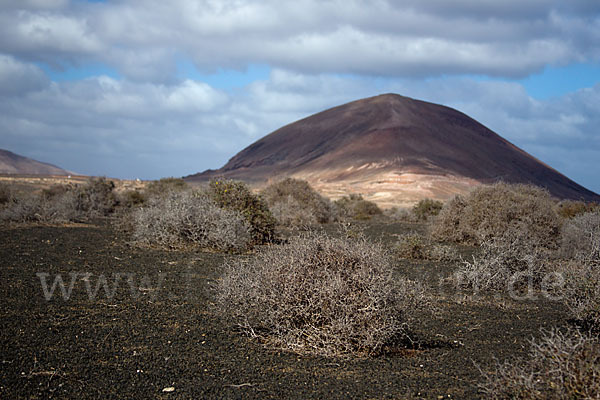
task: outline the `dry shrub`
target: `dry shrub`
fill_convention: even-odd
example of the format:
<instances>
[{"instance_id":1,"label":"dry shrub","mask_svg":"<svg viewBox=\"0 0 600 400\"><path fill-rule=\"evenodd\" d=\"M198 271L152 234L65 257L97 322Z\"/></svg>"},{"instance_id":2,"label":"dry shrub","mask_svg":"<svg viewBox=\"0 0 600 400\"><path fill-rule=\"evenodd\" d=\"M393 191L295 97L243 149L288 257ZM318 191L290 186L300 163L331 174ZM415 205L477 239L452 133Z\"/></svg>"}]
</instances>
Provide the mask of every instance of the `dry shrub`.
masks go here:
<instances>
[{"instance_id":1,"label":"dry shrub","mask_svg":"<svg viewBox=\"0 0 600 400\"><path fill-rule=\"evenodd\" d=\"M427 246L426 239L421 235L417 233L410 233L406 234L400 235L395 247L396 252L399 257L409 259L426 259L426 247Z\"/></svg>"},{"instance_id":2,"label":"dry shrub","mask_svg":"<svg viewBox=\"0 0 600 400\"><path fill-rule=\"evenodd\" d=\"M529 358L524 360L510 360L498 364L495 371L483 374L486 382L480 385L481 392L489 399L600 399L600 344L597 337L570 329L563 333L557 330L545 332L539 341L532 340Z\"/></svg>"},{"instance_id":3,"label":"dry shrub","mask_svg":"<svg viewBox=\"0 0 600 400\"><path fill-rule=\"evenodd\" d=\"M486 290L519 289L526 286L532 285L539 288L550 268L548 262L551 253L534 239L529 237L526 231L514 228L505 232L500 236L487 239L482 243L478 254L474 255L472 261L463 261L461 266L454 273L452 280L458 288L477 290Z\"/></svg>"},{"instance_id":4,"label":"dry shrub","mask_svg":"<svg viewBox=\"0 0 600 400\"><path fill-rule=\"evenodd\" d=\"M0 207L7 205L11 202L12 202L14 197L14 193L12 188L11 185L4 183L0 183Z\"/></svg>"},{"instance_id":5,"label":"dry shrub","mask_svg":"<svg viewBox=\"0 0 600 400\"><path fill-rule=\"evenodd\" d=\"M589 212L575 217L567 222L563 227L561 241L561 254L568 259L573 259L590 264L600 264L600 212Z\"/></svg>"},{"instance_id":6,"label":"dry shrub","mask_svg":"<svg viewBox=\"0 0 600 400\"><path fill-rule=\"evenodd\" d=\"M562 270L565 282L562 294L563 300L574 317L585 325L600 332L600 212L590 212L575 217L564 226L561 250L563 256L567 259Z\"/></svg>"},{"instance_id":7,"label":"dry shrub","mask_svg":"<svg viewBox=\"0 0 600 400\"><path fill-rule=\"evenodd\" d=\"M466 228L460 226L464 224L463 220L468 201L462 195L458 195L453 198L444 204L442 209L431 226L430 236L439 240L456 242L457 243L469 243L474 241L470 232L468 235Z\"/></svg>"},{"instance_id":8,"label":"dry shrub","mask_svg":"<svg viewBox=\"0 0 600 400\"><path fill-rule=\"evenodd\" d=\"M188 191L171 191L159 197L152 197L144 207L134 210L132 217L133 240L138 244L168 249L178 249L190 247L195 247L228 251L240 251L249 247L251 239L249 225L239 213L221 208L210 199L205 193Z\"/></svg>"},{"instance_id":9,"label":"dry shrub","mask_svg":"<svg viewBox=\"0 0 600 400\"><path fill-rule=\"evenodd\" d=\"M578 262L569 262L564 265L562 271L564 279L564 286L561 294L563 302L567 307L572 317L578 321L584 326L597 332L600 332L600 264L595 265Z\"/></svg>"},{"instance_id":10,"label":"dry shrub","mask_svg":"<svg viewBox=\"0 0 600 400\"><path fill-rule=\"evenodd\" d=\"M191 190L190 186L181 178L167 177L157 180L151 181L142 189L133 189L121 192L118 197L119 205L125 208L133 208L141 206L151 199L158 199L170 196L173 192L180 193L186 191Z\"/></svg>"},{"instance_id":11,"label":"dry shrub","mask_svg":"<svg viewBox=\"0 0 600 400\"><path fill-rule=\"evenodd\" d=\"M216 284L216 301L218 312L230 322L252 336L261 338L269 345L297 352L331 356L343 356L352 354L373 355L380 353L383 347L406 334L417 308L425 303L423 295L414 282L396 278L388 254L381 245L368 242L364 237L350 238L335 238L322 233L308 232L300 236L291 238L288 244L261 249L253 258L231 261L225 265L223 278Z\"/></svg>"},{"instance_id":12,"label":"dry shrub","mask_svg":"<svg viewBox=\"0 0 600 400\"><path fill-rule=\"evenodd\" d=\"M384 214L388 217L393 220L405 222L417 222L416 218L410 209L395 207L384 210Z\"/></svg>"},{"instance_id":13,"label":"dry shrub","mask_svg":"<svg viewBox=\"0 0 600 400\"><path fill-rule=\"evenodd\" d=\"M270 211L277 221L279 225L287 227L306 228L318 224L318 221L314 214L308 209L304 207L295 199L291 196L288 196L285 200L279 201L274 204L269 206Z\"/></svg>"},{"instance_id":14,"label":"dry shrub","mask_svg":"<svg viewBox=\"0 0 600 400\"><path fill-rule=\"evenodd\" d=\"M189 189L189 187L185 181L180 178L169 177L167 178L163 178L150 182L146 187L144 191L145 197L159 197L163 195L167 195L171 192L181 192Z\"/></svg>"},{"instance_id":15,"label":"dry shrub","mask_svg":"<svg viewBox=\"0 0 600 400\"><path fill-rule=\"evenodd\" d=\"M338 208L339 216L361 220L366 220L371 218L376 215L381 215L383 212L375 203L364 199L361 194L351 194L338 199L334 203Z\"/></svg>"},{"instance_id":16,"label":"dry shrub","mask_svg":"<svg viewBox=\"0 0 600 400\"><path fill-rule=\"evenodd\" d=\"M70 191L74 190L74 186L72 185L59 184L55 184L47 188L41 190L41 196L45 199L50 200L57 197L61 196Z\"/></svg>"},{"instance_id":17,"label":"dry shrub","mask_svg":"<svg viewBox=\"0 0 600 400\"><path fill-rule=\"evenodd\" d=\"M284 226L305 226L314 225L318 223L327 223L335 220L335 214L331 202L315 191L306 181L292 178L288 178L279 182L270 185L261 192L261 196L264 198L273 214L280 224Z\"/></svg>"},{"instance_id":18,"label":"dry shrub","mask_svg":"<svg viewBox=\"0 0 600 400\"><path fill-rule=\"evenodd\" d=\"M113 191L114 183L103 178L91 178L81 186L65 185L55 185L38 193L21 193L14 195L12 200L0 214L0 220L14 222L28 222L61 223L72 221L82 221L107 215L114 211L117 201Z\"/></svg>"},{"instance_id":19,"label":"dry shrub","mask_svg":"<svg viewBox=\"0 0 600 400\"><path fill-rule=\"evenodd\" d=\"M480 186L464 197L459 196L445 204L432 227L431 233L434 238L443 241L452 241L471 244L479 244L497 237L501 237L506 231L517 229L525 230L528 237L546 247L555 247L559 236L561 221L555 211L554 201L546 190L530 185L498 183L490 186Z\"/></svg>"},{"instance_id":20,"label":"dry shrub","mask_svg":"<svg viewBox=\"0 0 600 400\"><path fill-rule=\"evenodd\" d=\"M118 202L121 207L127 208L131 208L138 207L144 204L148 200L148 195L144 192L140 191L133 189L135 190L128 190L123 192L119 194L118 198Z\"/></svg>"},{"instance_id":21,"label":"dry shrub","mask_svg":"<svg viewBox=\"0 0 600 400\"><path fill-rule=\"evenodd\" d=\"M591 212L600 210L600 204L592 202L588 202L571 200L563 200L556 205L557 213L561 218L570 219L583 214Z\"/></svg>"},{"instance_id":22,"label":"dry shrub","mask_svg":"<svg viewBox=\"0 0 600 400\"><path fill-rule=\"evenodd\" d=\"M92 177L84 184L75 188L74 192L76 197L77 207L77 211L84 216L89 218L92 217L105 216L113 212L117 204L117 199L114 190L115 186L114 182L102 177Z\"/></svg>"},{"instance_id":23,"label":"dry shrub","mask_svg":"<svg viewBox=\"0 0 600 400\"><path fill-rule=\"evenodd\" d=\"M400 258L411 259L424 259L442 262L451 262L458 261L460 257L456 249L451 246L432 242L427 238L417 233L410 233L406 234L400 235L395 247L395 252Z\"/></svg>"},{"instance_id":24,"label":"dry shrub","mask_svg":"<svg viewBox=\"0 0 600 400\"><path fill-rule=\"evenodd\" d=\"M75 221L81 218L81 214L77 209L77 198L73 192L69 191L59 195L57 195L49 198L40 193L18 193L13 199L0 213L0 221L22 223L32 222L51 223L62 223L71 221Z\"/></svg>"},{"instance_id":25,"label":"dry shrub","mask_svg":"<svg viewBox=\"0 0 600 400\"><path fill-rule=\"evenodd\" d=\"M427 198L422 200L413 206L412 212L417 220L422 221L426 221L430 217L438 215L443 207L443 202Z\"/></svg>"},{"instance_id":26,"label":"dry shrub","mask_svg":"<svg viewBox=\"0 0 600 400\"><path fill-rule=\"evenodd\" d=\"M435 243L427 250L426 255L427 259L435 261L444 262L455 262L460 260L460 255L456 248L450 245Z\"/></svg>"},{"instance_id":27,"label":"dry shrub","mask_svg":"<svg viewBox=\"0 0 600 400\"><path fill-rule=\"evenodd\" d=\"M42 206L41 202L42 198L39 194L28 194L20 193L14 196L11 196L11 201L5 204L5 205L0 211L0 221L5 222L19 222L40 221L43 217Z\"/></svg>"},{"instance_id":28,"label":"dry shrub","mask_svg":"<svg viewBox=\"0 0 600 400\"><path fill-rule=\"evenodd\" d=\"M207 193L210 197L219 207L236 212L242 215L250 226L250 233L254 243L259 244L272 242L275 238L275 229L276 221L264 200L257 195L252 193L248 187L242 182L232 180L214 179L209 182Z\"/></svg>"}]
</instances>

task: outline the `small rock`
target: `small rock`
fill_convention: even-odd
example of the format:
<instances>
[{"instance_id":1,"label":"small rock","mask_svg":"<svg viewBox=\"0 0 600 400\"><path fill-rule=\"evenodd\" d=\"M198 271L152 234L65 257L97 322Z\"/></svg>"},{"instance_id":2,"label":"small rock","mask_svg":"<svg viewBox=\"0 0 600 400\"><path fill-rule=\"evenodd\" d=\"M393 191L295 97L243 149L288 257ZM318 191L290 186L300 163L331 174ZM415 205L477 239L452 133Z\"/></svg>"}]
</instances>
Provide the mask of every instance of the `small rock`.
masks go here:
<instances>
[{"instance_id":1,"label":"small rock","mask_svg":"<svg viewBox=\"0 0 600 400\"><path fill-rule=\"evenodd\" d=\"M175 390L175 388L173 387L166 387L162 389L162 392L174 392Z\"/></svg>"}]
</instances>

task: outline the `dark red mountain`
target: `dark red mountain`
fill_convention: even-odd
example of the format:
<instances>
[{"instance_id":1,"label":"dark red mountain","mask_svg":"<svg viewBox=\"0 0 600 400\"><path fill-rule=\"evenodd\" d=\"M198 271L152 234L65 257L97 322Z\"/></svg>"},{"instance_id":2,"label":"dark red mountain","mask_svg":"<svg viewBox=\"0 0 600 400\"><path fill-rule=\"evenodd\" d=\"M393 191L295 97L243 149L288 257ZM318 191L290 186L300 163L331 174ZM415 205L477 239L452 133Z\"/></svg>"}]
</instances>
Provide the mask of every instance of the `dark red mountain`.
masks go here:
<instances>
[{"instance_id":1,"label":"dark red mountain","mask_svg":"<svg viewBox=\"0 0 600 400\"><path fill-rule=\"evenodd\" d=\"M445 199L457 193L462 193L479 184L500 181L515 183L530 183L547 188L555 197L600 201L600 196L588 190L509 142L468 116L451 108L392 94L386 94L356 101L332 108L283 127L264 137L241 151L220 169L207 171L186 177L188 181L204 181L216 176L238 179L259 184L289 176L305 179L327 195L334 197L350 192L360 192L382 205L407 204L425 197Z\"/></svg>"},{"instance_id":2,"label":"dark red mountain","mask_svg":"<svg viewBox=\"0 0 600 400\"><path fill-rule=\"evenodd\" d=\"M16 154L7 150L0 149L0 173L5 174L22 174L45 175L68 175L73 173L65 170L54 165L38 161L22 156Z\"/></svg>"}]
</instances>

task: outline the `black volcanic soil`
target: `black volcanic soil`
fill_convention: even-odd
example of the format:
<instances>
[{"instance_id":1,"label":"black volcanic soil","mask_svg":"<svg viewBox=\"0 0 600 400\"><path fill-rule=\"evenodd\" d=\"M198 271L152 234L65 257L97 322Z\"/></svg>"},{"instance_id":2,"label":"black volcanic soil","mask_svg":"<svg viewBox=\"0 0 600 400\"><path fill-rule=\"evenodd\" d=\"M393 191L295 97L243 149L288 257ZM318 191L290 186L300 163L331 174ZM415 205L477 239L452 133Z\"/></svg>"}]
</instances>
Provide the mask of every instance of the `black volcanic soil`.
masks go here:
<instances>
[{"instance_id":1,"label":"black volcanic soil","mask_svg":"<svg viewBox=\"0 0 600 400\"><path fill-rule=\"evenodd\" d=\"M466 299L438 287L438 276L447 276L453 267L445 264L398 260L398 272L426 280L436 298L439 310L435 315L422 317L422 325L415 328L418 346L377 358L342 360L297 355L268 349L225 326L211 310L209 283L219 276L223 261L230 256L197 252L170 252L139 249L128 246L125 237L103 222L99 226L54 227L36 226L0 229L0 327L0 398L44 399L53 398L165 398L276 398L280 399L337 398L450 398L465 399L478 397L476 385L481 379L475 363L488 370L496 357L521 356L527 353L527 339L539 333L539 328L566 324L566 315L561 306L548 300L516 301L503 297L495 299ZM49 285L59 273L68 284L72 272L76 279L71 297L65 301L57 288L52 300L45 301L39 273L48 273ZM368 223L367 232L371 237L391 241L396 233L423 229L422 225L376 223ZM94 300L86 295L85 278L94 287L100 274L112 282L118 272L124 277L112 299L101 289ZM133 291L127 284L127 276L131 279ZM171 386L175 391L162 392ZM145 276L150 282L140 283Z\"/></svg>"}]
</instances>

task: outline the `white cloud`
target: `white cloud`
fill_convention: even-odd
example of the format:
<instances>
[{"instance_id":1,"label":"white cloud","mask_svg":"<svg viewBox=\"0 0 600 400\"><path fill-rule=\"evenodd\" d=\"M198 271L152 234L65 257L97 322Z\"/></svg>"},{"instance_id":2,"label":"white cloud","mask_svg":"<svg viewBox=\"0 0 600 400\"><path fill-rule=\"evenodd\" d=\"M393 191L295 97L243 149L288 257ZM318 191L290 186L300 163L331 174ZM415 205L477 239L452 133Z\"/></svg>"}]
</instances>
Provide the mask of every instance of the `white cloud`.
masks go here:
<instances>
[{"instance_id":1,"label":"white cloud","mask_svg":"<svg viewBox=\"0 0 600 400\"><path fill-rule=\"evenodd\" d=\"M75 64L87 58L101 57L106 48L107 43L103 43L96 33L91 30L85 17L68 15L57 12L17 10L10 12L0 12L0 48L2 52L12 54L33 60L43 61L55 67L62 67L67 62Z\"/></svg>"},{"instance_id":2,"label":"white cloud","mask_svg":"<svg viewBox=\"0 0 600 400\"><path fill-rule=\"evenodd\" d=\"M47 86L50 82L39 68L33 65L20 62L16 60L12 57L0 54L0 95L5 96L19 96L35 90L39 90Z\"/></svg>"},{"instance_id":3,"label":"white cloud","mask_svg":"<svg viewBox=\"0 0 600 400\"><path fill-rule=\"evenodd\" d=\"M171 91L165 95L164 102L168 109L184 112L207 112L215 110L219 106L223 106L227 101L227 97L222 93L220 93L208 85L203 83L190 80L186 80L174 90Z\"/></svg>"},{"instance_id":4,"label":"white cloud","mask_svg":"<svg viewBox=\"0 0 600 400\"><path fill-rule=\"evenodd\" d=\"M472 73L512 77L525 76L549 64L555 65L576 61L598 61L600 57L600 7L581 0L567 2L546 0L523 1L470 1L412 0L407 2L350 0L346 1L301 0L296 2L227 0L213 1L174 0L169 2L160 1L123 0L104 4L60 3L46 9L0 9L0 51L62 67L66 61L75 64L91 60L109 64L130 79L172 83L176 70L173 59L177 55L190 56L201 69L212 71L221 68L243 68L250 64L264 64L301 72L319 73L328 72L401 77Z\"/></svg>"},{"instance_id":5,"label":"white cloud","mask_svg":"<svg viewBox=\"0 0 600 400\"><path fill-rule=\"evenodd\" d=\"M26 9L49 10L62 8L68 5L69 0L9 0L0 2L0 10L5 9L9 10L22 9L20 10Z\"/></svg>"}]
</instances>

